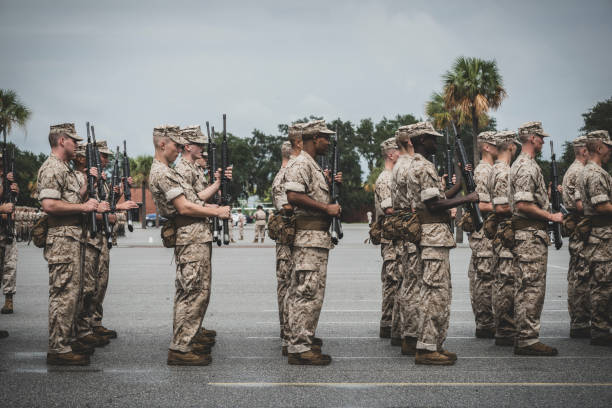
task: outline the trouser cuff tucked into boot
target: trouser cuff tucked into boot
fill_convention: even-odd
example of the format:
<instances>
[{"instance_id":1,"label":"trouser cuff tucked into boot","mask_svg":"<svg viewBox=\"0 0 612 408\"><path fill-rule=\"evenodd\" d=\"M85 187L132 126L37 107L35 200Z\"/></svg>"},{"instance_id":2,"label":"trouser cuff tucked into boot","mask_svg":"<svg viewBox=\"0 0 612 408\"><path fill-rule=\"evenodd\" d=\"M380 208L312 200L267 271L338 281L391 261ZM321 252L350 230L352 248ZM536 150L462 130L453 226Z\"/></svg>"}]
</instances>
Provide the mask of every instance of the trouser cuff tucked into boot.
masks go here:
<instances>
[{"instance_id":1,"label":"trouser cuff tucked into boot","mask_svg":"<svg viewBox=\"0 0 612 408\"><path fill-rule=\"evenodd\" d=\"M530 346L539 342L539 338L532 338L528 339L517 339L517 346L520 347L525 347Z\"/></svg>"},{"instance_id":2,"label":"trouser cuff tucked into boot","mask_svg":"<svg viewBox=\"0 0 612 408\"><path fill-rule=\"evenodd\" d=\"M434 352L438 350L438 346L435 344L430 344L424 343L420 341L417 341L417 345L416 346L417 350L425 350Z\"/></svg>"}]
</instances>

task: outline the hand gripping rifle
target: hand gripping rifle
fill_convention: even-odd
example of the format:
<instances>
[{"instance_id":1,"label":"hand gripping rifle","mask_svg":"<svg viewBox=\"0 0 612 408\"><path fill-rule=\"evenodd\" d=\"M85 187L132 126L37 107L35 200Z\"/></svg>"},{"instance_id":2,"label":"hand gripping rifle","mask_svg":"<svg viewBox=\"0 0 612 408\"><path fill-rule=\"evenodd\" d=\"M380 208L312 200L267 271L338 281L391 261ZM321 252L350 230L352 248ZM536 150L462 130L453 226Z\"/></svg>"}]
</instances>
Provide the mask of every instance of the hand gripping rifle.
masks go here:
<instances>
[{"instance_id":1,"label":"hand gripping rifle","mask_svg":"<svg viewBox=\"0 0 612 408\"><path fill-rule=\"evenodd\" d=\"M453 153L452 148L450 142L450 136L448 128L445 133L446 148L445 161L445 168L446 178L445 182L446 190L450 190L453 186L452 177L454 172L453 157ZM452 233L454 230L454 220L451 218L449 222L449 227Z\"/></svg>"},{"instance_id":2,"label":"hand gripping rifle","mask_svg":"<svg viewBox=\"0 0 612 408\"><path fill-rule=\"evenodd\" d=\"M340 192L340 188L339 184L335 179L338 172L339 155L338 148L338 135L337 134L333 136L332 147L331 172L330 170L331 182L330 203L334 204L338 204L338 200ZM331 233L331 240L334 245L338 244L338 241L343 238L343 231L340 216L336 216L332 218Z\"/></svg>"},{"instance_id":3,"label":"hand gripping rifle","mask_svg":"<svg viewBox=\"0 0 612 408\"><path fill-rule=\"evenodd\" d=\"M216 150L216 144L214 141L214 125L211 130L213 131L208 134L209 138L208 151L208 162L209 168L210 182L212 185L215 181L215 173L217 169ZM222 246L222 241L220 235L221 226L217 217L212 217L213 225L213 242L216 242L218 246ZM211 199L212 203L219 203L215 193L215 198ZM208 127L208 121L207 124L207 133L209 128Z\"/></svg>"},{"instance_id":4,"label":"hand gripping rifle","mask_svg":"<svg viewBox=\"0 0 612 408\"><path fill-rule=\"evenodd\" d=\"M86 125L87 129L87 134L86 157L87 177L87 181L88 187L87 189L89 198L95 198L96 194L95 187L95 177L91 174L90 170L94 165L94 151L91 138L90 131L90 125L88 121ZM92 238L96 238L95 237L97 233L96 212L95 211L91 213L91 220L90 233Z\"/></svg>"},{"instance_id":5,"label":"hand gripping rifle","mask_svg":"<svg viewBox=\"0 0 612 408\"><path fill-rule=\"evenodd\" d=\"M15 183L17 178L15 171L15 151L13 148L9 157L6 141L5 140L3 147L3 151L2 155L3 159L3 178L2 182L3 194L2 201L6 203L11 203L16 204L17 200L17 194L11 190L11 186L12 182L8 179L8 174L12 172L14 181ZM12 243L15 236L15 222L13 213L7 213L6 216L5 227L6 239L7 243Z\"/></svg>"},{"instance_id":6,"label":"hand gripping rifle","mask_svg":"<svg viewBox=\"0 0 612 408\"><path fill-rule=\"evenodd\" d=\"M561 193L557 189L559 185L559 177L556 156L554 152L553 141L550 141L551 155L551 176L552 180L551 187L551 204L552 212L555 213L561 212L564 216L569 213L562 203ZM552 236L556 249L558 250L563 246L561 231L561 224L559 223L549 222L549 231Z\"/></svg>"},{"instance_id":7,"label":"hand gripping rifle","mask_svg":"<svg viewBox=\"0 0 612 408\"><path fill-rule=\"evenodd\" d=\"M92 124L91 130L93 145L93 150L94 154L93 157L95 166L97 167L99 180L97 184L98 190L98 199L101 201L106 201L107 198L102 177L102 171L99 151L96 145L96 142L94 126ZM108 217L108 213L102 213L104 232L105 237L108 239L112 236Z\"/></svg>"},{"instance_id":8,"label":"hand gripping rifle","mask_svg":"<svg viewBox=\"0 0 612 408\"><path fill-rule=\"evenodd\" d=\"M111 182L110 197L109 199L110 203L110 213L115 215L116 211L116 205L118 200L118 196L116 192L115 193L115 188L119 186L120 183L119 172L118 158L119 154L119 147L117 146L113 167L111 178ZM113 228L111 224L111 234L108 235L107 240L107 245L110 250L113 244L112 235Z\"/></svg>"},{"instance_id":9,"label":"hand gripping rifle","mask_svg":"<svg viewBox=\"0 0 612 408\"><path fill-rule=\"evenodd\" d=\"M230 180L226 177L225 172L229 164L228 153L228 148L226 130L226 114L223 114L223 137L221 149L221 189L220 187L221 194L220 205L225 206L230 205L231 198L230 193ZM223 242L226 246L230 243L229 228L229 219L223 219Z\"/></svg>"},{"instance_id":10,"label":"hand gripping rifle","mask_svg":"<svg viewBox=\"0 0 612 408\"><path fill-rule=\"evenodd\" d=\"M458 157L461 168L465 188L469 194L476 191L476 184L474 180L473 171L466 170L466 165L469 164L465 148L461 139L457 134L455 142L457 149ZM474 227L474 231L478 231L482 228L484 221L477 202L475 203L468 203L467 205L472 217Z\"/></svg>"},{"instance_id":11,"label":"hand gripping rifle","mask_svg":"<svg viewBox=\"0 0 612 408\"><path fill-rule=\"evenodd\" d=\"M126 149L126 142L124 139L123 144L123 159L122 163L123 171L123 182L124 196L126 201L131 201L131 187L127 179L130 177L130 167L129 160ZM126 213L128 230L133 233L133 216L132 209L128 209Z\"/></svg>"}]
</instances>

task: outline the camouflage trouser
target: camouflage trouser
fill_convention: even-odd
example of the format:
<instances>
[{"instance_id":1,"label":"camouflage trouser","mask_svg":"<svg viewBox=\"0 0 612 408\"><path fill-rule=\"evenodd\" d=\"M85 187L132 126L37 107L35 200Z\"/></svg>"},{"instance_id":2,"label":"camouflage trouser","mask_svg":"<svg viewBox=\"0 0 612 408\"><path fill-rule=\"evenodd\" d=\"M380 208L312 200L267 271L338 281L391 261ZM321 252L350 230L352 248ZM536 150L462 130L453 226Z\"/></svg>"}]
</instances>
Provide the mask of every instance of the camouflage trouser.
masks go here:
<instances>
[{"instance_id":1,"label":"camouflage trouser","mask_svg":"<svg viewBox=\"0 0 612 408\"><path fill-rule=\"evenodd\" d=\"M402 311L398 295L394 299L392 313L391 336L393 338L400 338L403 326L402 321ZM396 253L396 260L395 264L398 289L402 286L404 272L402 259L405 251L405 245L404 241L394 241L394 245Z\"/></svg>"},{"instance_id":2,"label":"camouflage trouser","mask_svg":"<svg viewBox=\"0 0 612 408\"><path fill-rule=\"evenodd\" d=\"M256 223L255 228L255 236L254 240L258 240L259 239L263 240L265 237L265 229L266 225L265 224L261 225L257 225Z\"/></svg>"},{"instance_id":3,"label":"camouflage trouser","mask_svg":"<svg viewBox=\"0 0 612 408\"><path fill-rule=\"evenodd\" d=\"M243 224L239 224L239 236L240 238L238 239L243 240L244 238L244 226Z\"/></svg>"},{"instance_id":4,"label":"camouflage trouser","mask_svg":"<svg viewBox=\"0 0 612 408\"><path fill-rule=\"evenodd\" d=\"M493 274L492 270L493 264L493 257L478 257L472 252L468 273L470 292L470 296L471 304L475 319L477 329L493 329L495 324L493 315L492 298Z\"/></svg>"},{"instance_id":5,"label":"camouflage trouser","mask_svg":"<svg viewBox=\"0 0 612 408\"><path fill-rule=\"evenodd\" d=\"M594 238L590 238L585 251L589 260L590 280L591 322L591 337L595 338L607 335L612 327L612 260L609 259L612 252L612 239L596 239L597 243L592 242Z\"/></svg>"},{"instance_id":6,"label":"camouflage trouser","mask_svg":"<svg viewBox=\"0 0 612 408\"><path fill-rule=\"evenodd\" d=\"M398 288L398 281L396 275L396 253L394 244L385 242L386 243L381 243L381 254L383 261L381 273L382 291L382 310L380 323L380 327L391 327L392 323L392 315L394 302Z\"/></svg>"},{"instance_id":7,"label":"camouflage trouser","mask_svg":"<svg viewBox=\"0 0 612 408\"><path fill-rule=\"evenodd\" d=\"M317 248L294 247L292 253L292 263L291 282L286 303L290 333L288 353L300 353L310 350L312 345L312 338L315 334L324 298L329 249Z\"/></svg>"},{"instance_id":8,"label":"camouflage trouser","mask_svg":"<svg viewBox=\"0 0 612 408\"><path fill-rule=\"evenodd\" d=\"M397 295L400 306L401 319L400 317L401 326L400 337L410 337L417 338L419 335L419 313L421 305L420 300L423 274L421 262L418 250L416 251L406 249L402 255L403 275L402 283Z\"/></svg>"},{"instance_id":9,"label":"camouflage trouser","mask_svg":"<svg viewBox=\"0 0 612 408\"><path fill-rule=\"evenodd\" d=\"M514 275L517 281L515 297L515 315L517 330L517 345L522 348L539 342L540 320L545 296L548 247L547 238L538 236L535 232L525 231L515 231L515 245L512 251L514 257L513 262Z\"/></svg>"},{"instance_id":10,"label":"camouflage trouser","mask_svg":"<svg viewBox=\"0 0 612 408\"><path fill-rule=\"evenodd\" d=\"M435 351L441 348L446 338L449 324L452 290L450 274L449 248L439 247L421 247L421 257L423 272L421 291L421 305L419 317L419 332L417 348L423 350Z\"/></svg>"},{"instance_id":11,"label":"camouflage trouser","mask_svg":"<svg viewBox=\"0 0 612 408\"><path fill-rule=\"evenodd\" d=\"M287 309L285 305L287 292L290 285L291 267L291 247L276 243L276 266L277 288L277 298L279 314L280 330L280 336L283 346L288 345L288 339L289 337L287 319Z\"/></svg>"},{"instance_id":12,"label":"camouflage trouser","mask_svg":"<svg viewBox=\"0 0 612 408\"><path fill-rule=\"evenodd\" d=\"M516 283L513 266L513 257L495 257L493 292L492 297L496 331L495 336L499 338L510 337L514 337L516 334L515 311L514 313Z\"/></svg>"},{"instance_id":13,"label":"camouflage trouser","mask_svg":"<svg viewBox=\"0 0 612 408\"><path fill-rule=\"evenodd\" d=\"M210 259L211 243L197 243L185 245L177 245L174 252L177 265L176 271L173 322L173 337L169 349L182 352L188 352L192 350L191 343L193 338L199 329L207 308L210 297L211 269Z\"/></svg>"},{"instance_id":14,"label":"camouflage trouser","mask_svg":"<svg viewBox=\"0 0 612 408\"><path fill-rule=\"evenodd\" d=\"M78 318L76 324L76 334L78 339L86 336L92 334L92 323L95 307L93 299L96 291L96 282L98 278L98 267L100 260L100 250L99 246L94 246L88 243L85 250L85 256L83 272L82 287L82 293L79 304L79 309Z\"/></svg>"},{"instance_id":15,"label":"camouflage trouser","mask_svg":"<svg viewBox=\"0 0 612 408\"><path fill-rule=\"evenodd\" d=\"M70 345L74 338L82 281L82 270L81 259L85 254L85 245L81 245L79 241L67 236L56 236L47 238L44 254L49 266L49 338L48 353L66 353L72 350Z\"/></svg>"},{"instance_id":16,"label":"camouflage trouser","mask_svg":"<svg viewBox=\"0 0 612 408\"><path fill-rule=\"evenodd\" d=\"M16 291L16 279L17 257L17 252L16 239L13 239L12 243L9 244L5 242L0 243L0 252L2 252L2 257L0 265L0 269L1 283L3 288L3 292L5 295L10 294L14 294Z\"/></svg>"},{"instance_id":17,"label":"camouflage trouser","mask_svg":"<svg viewBox=\"0 0 612 408\"><path fill-rule=\"evenodd\" d=\"M91 322L92 327L101 326L103 317L103 303L108 285L109 275L109 261L110 250L107 245L103 245L101 250L98 268L98 277L97 275L95 294L93 299L94 309L93 318Z\"/></svg>"},{"instance_id":18,"label":"camouflage trouser","mask_svg":"<svg viewBox=\"0 0 612 408\"><path fill-rule=\"evenodd\" d=\"M572 236L569 238L569 246L570 258L568 272L568 310L570 317L570 325L571 329L578 329L590 327L591 314L590 291L590 276L588 264L584 256L584 245L583 241Z\"/></svg>"}]
</instances>

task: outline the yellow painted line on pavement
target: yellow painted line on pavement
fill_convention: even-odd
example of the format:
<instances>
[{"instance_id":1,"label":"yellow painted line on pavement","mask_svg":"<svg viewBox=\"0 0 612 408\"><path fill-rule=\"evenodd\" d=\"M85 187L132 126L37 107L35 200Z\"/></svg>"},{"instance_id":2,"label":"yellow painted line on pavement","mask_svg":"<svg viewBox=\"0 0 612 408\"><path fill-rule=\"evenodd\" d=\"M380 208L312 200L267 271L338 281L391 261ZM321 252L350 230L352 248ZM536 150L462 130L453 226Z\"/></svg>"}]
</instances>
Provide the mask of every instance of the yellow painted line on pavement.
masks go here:
<instances>
[{"instance_id":1,"label":"yellow painted line on pavement","mask_svg":"<svg viewBox=\"0 0 612 408\"><path fill-rule=\"evenodd\" d=\"M608 382L602 382L600 383L592 382L495 382L211 382L207 384L211 386L230 387L612 387L612 383Z\"/></svg>"}]
</instances>

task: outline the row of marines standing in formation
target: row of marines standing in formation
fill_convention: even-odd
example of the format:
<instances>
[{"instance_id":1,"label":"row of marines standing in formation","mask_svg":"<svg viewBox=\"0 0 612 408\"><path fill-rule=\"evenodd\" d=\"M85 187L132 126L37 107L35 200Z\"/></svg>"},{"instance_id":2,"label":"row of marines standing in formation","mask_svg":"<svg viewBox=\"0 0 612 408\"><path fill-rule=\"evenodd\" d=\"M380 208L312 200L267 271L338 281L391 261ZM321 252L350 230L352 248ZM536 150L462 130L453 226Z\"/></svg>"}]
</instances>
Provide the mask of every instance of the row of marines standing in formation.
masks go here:
<instances>
[{"instance_id":1,"label":"row of marines standing in formation","mask_svg":"<svg viewBox=\"0 0 612 408\"><path fill-rule=\"evenodd\" d=\"M514 354L554 357L559 351L539 341L540 319L544 301L549 238L548 229L550 223L562 223L569 238L570 262L568 273L568 304L571 322L570 336L574 338L588 337L593 345L611 346L612 298L612 178L602 167L611 158L612 144L607 131L595 131L579 137L573 143L576 160L567 171L560 189L569 215L549 212L549 194L540 168L535 159L547 136L540 122L527 122L517 131L485 132L478 135L478 146L482 157L474 172L476 191L463 197L457 195L460 183L445 191L434 164L426 159L436 152L436 139L442 136L427 122L399 127L395 137L381 144L385 167L376 182L375 205L378 219L404 212L416 213L421 224L420 239L381 239L383 299L380 337L387 338L406 355L414 355L416 364L453 365L458 356L442 348L449 325L451 294L449 250L455 246L446 211L467 201L476 202L487 220L484 228L470 233L469 240L472 251L468 274L472 308L476 319L476 338L494 338L497 346L514 346ZM522 152L515 158L520 146ZM488 226L491 234L484 233Z\"/></svg>"}]
</instances>

